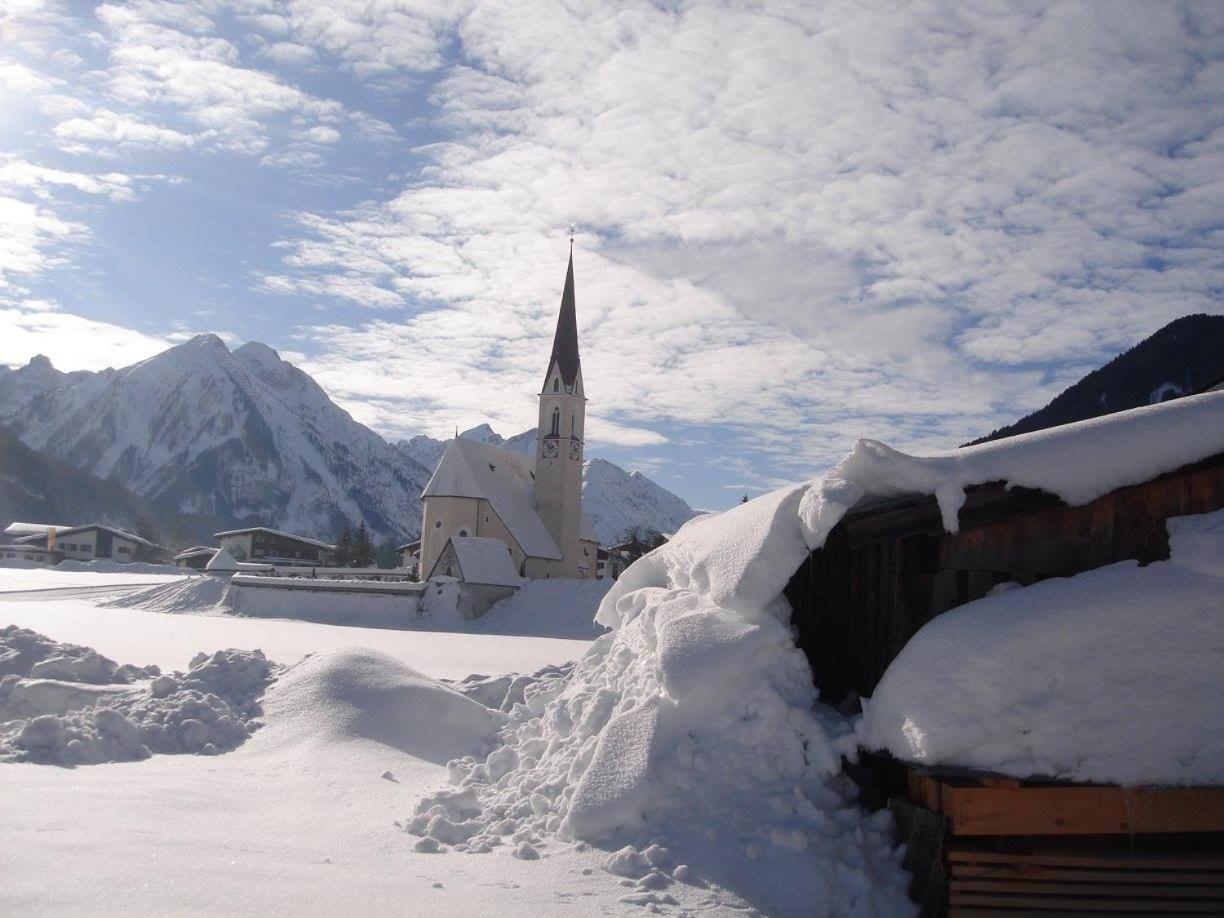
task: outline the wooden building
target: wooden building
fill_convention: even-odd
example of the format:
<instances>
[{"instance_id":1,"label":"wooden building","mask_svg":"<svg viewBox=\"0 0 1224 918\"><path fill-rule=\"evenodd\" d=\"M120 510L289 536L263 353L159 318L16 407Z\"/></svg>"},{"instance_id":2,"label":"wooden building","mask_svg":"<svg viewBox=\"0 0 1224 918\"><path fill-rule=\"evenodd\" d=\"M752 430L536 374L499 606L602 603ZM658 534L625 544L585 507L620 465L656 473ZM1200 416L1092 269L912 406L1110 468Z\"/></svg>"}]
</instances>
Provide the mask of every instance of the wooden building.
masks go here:
<instances>
[{"instance_id":1,"label":"wooden building","mask_svg":"<svg viewBox=\"0 0 1224 918\"><path fill-rule=\"evenodd\" d=\"M225 549L237 562L255 562L282 565L328 566L334 563L335 546L325 542L265 527L250 527L216 533L220 548Z\"/></svg>"},{"instance_id":2,"label":"wooden building","mask_svg":"<svg viewBox=\"0 0 1224 918\"><path fill-rule=\"evenodd\" d=\"M889 664L918 630L935 615L984 596L999 584L1013 582L1025 585L1051 577L1063 577L1123 560L1136 559L1142 564L1170 557L1165 521L1170 517L1209 512L1224 507L1224 453L1141 483L1112 491L1083 506L1069 506L1051 493L993 482L968 489L957 534L945 533L935 497L918 496L878 501L854 507L831 532L823 548L813 551L786 587L800 646L807 653L822 699L836 704L850 692L869 697Z\"/></svg>"}]
</instances>

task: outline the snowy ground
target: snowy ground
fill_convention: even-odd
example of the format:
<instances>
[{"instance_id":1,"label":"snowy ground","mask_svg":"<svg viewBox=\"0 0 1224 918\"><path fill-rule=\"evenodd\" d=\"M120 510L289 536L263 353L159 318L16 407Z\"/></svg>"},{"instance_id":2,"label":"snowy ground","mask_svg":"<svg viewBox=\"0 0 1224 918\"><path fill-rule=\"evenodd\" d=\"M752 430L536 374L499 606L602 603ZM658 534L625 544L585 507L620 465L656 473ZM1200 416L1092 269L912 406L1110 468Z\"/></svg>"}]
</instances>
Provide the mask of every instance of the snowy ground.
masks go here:
<instances>
[{"instance_id":1,"label":"snowy ground","mask_svg":"<svg viewBox=\"0 0 1224 918\"><path fill-rule=\"evenodd\" d=\"M20 762L0 766L0 913L113 914L119 913L262 914L289 909L301 914L332 914L357 908L364 914L487 915L614 914L640 910L645 893L634 880L605 869L611 851L585 845L541 846L538 860L515 857L512 844L481 855L420 852L417 837L404 831L420 800L448 784L447 760L486 753L505 714L476 703L427 677L457 678L473 673L523 672L581 657L591 642L511 635L389 631L207 614L183 615L98 606L99 597L80 597L83 577L91 590L114 586L121 576L40 571L28 590L68 589L72 598L55 599L42 592L0 597L0 627L15 623L63 641L89 645L115 660L181 670L198 650L261 647L277 663L293 664L309 653L316 655L283 674L262 699L262 727L234 751L212 756L155 754L147 759L68 768ZM753 903L751 884L714 885L694 876L690 882L671 884L668 911L737 912ZM31 572L0 570L0 591ZM139 679L121 691L150 691ZM489 629L514 627L491 620Z\"/></svg>"},{"instance_id":2,"label":"snowy ground","mask_svg":"<svg viewBox=\"0 0 1224 918\"><path fill-rule=\"evenodd\" d=\"M134 573L122 570L115 570L119 565L96 570L91 569L86 565L79 565L70 570L59 567L53 568L37 566L23 567L8 562L0 565L0 601L7 593L69 588L115 588L130 585L150 585L166 583L184 576L178 569L169 569L156 573Z\"/></svg>"}]
</instances>

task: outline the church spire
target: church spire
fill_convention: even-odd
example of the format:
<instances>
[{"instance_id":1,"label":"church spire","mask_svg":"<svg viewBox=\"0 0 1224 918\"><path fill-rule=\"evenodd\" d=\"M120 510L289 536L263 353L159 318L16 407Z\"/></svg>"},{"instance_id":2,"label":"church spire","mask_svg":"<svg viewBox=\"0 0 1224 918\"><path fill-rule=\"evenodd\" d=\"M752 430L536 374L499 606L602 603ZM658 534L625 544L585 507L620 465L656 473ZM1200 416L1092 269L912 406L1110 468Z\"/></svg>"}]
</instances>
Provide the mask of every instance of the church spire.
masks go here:
<instances>
[{"instance_id":1,"label":"church spire","mask_svg":"<svg viewBox=\"0 0 1224 918\"><path fill-rule=\"evenodd\" d=\"M547 376L551 371L554 364L558 366L562 380L568 388L574 385L579 369L579 358L573 271L573 241L571 236L571 250L560 309Z\"/></svg>"}]
</instances>

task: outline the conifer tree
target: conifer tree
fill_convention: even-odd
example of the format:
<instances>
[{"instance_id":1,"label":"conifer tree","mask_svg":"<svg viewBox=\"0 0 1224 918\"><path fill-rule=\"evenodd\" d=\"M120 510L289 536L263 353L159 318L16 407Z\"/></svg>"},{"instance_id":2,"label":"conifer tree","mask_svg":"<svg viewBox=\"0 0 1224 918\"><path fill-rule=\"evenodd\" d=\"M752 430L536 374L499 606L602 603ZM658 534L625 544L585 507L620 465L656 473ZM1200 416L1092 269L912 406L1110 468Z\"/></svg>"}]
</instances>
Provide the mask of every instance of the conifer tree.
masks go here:
<instances>
[{"instance_id":1,"label":"conifer tree","mask_svg":"<svg viewBox=\"0 0 1224 918\"><path fill-rule=\"evenodd\" d=\"M335 552L335 562L337 566L342 567L349 566L353 555L353 539L350 527L346 525L337 540Z\"/></svg>"},{"instance_id":2,"label":"conifer tree","mask_svg":"<svg viewBox=\"0 0 1224 918\"><path fill-rule=\"evenodd\" d=\"M373 566L374 560L374 550L373 543L365 523L361 521L358 525L353 541L352 560L352 566L361 568Z\"/></svg>"}]
</instances>

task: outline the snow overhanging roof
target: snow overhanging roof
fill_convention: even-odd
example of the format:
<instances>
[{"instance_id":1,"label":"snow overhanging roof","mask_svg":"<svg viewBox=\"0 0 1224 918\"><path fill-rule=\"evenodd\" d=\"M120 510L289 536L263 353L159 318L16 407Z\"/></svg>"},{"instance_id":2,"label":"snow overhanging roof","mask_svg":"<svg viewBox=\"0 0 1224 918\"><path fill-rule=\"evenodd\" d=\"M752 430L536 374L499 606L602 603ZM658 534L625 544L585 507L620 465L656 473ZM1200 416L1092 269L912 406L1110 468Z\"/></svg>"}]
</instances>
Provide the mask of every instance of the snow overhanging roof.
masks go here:
<instances>
[{"instance_id":1,"label":"snow overhanging roof","mask_svg":"<svg viewBox=\"0 0 1224 918\"><path fill-rule=\"evenodd\" d=\"M487 500L527 556L558 561L562 556L553 539L536 512L533 503L533 458L460 437L450 441L421 498L440 497L456 497Z\"/></svg>"},{"instance_id":2,"label":"snow overhanging roof","mask_svg":"<svg viewBox=\"0 0 1224 918\"><path fill-rule=\"evenodd\" d=\"M65 536L91 530L99 530L108 532L125 540L151 547L160 547L154 543L135 534L104 524L91 523L55 530L57 540ZM20 542L31 542L49 538L49 532L40 532L31 535L25 536L16 541Z\"/></svg>"},{"instance_id":3,"label":"snow overhanging roof","mask_svg":"<svg viewBox=\"0 0 1224 918\"><path fill-rule=\"evenodd\" d=\"M449 541L454 548L465 582L483 585L518 586L520 581L505 543L499 539L480 537L463 537L453 536Z\"/></svg>"}]
</instances>

